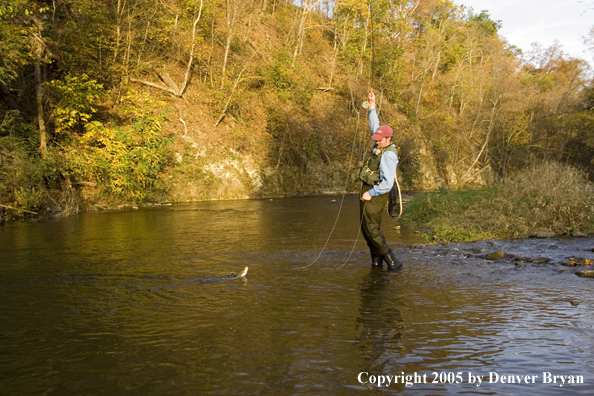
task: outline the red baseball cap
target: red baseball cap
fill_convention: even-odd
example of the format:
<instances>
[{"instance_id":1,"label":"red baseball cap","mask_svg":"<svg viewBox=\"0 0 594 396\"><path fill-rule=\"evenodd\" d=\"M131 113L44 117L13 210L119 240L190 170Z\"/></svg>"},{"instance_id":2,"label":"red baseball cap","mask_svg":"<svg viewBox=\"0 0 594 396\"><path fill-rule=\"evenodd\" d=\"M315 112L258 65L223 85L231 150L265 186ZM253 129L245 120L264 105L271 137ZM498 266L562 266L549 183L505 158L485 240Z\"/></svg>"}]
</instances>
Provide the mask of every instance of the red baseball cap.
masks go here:
<instances>
[{"instance_id":1,"label":"red baseball cap","mask_svg":"<svg viewBox=\"0 0 594 396\"><path fill-rule=\"evenodd\" d=\"M374 135L372 135L372 138L377 141L384 139L384 138L393 136L393 132L392 128L386 125L381 125L376 131Z\"/></svg>"}]
</instances>

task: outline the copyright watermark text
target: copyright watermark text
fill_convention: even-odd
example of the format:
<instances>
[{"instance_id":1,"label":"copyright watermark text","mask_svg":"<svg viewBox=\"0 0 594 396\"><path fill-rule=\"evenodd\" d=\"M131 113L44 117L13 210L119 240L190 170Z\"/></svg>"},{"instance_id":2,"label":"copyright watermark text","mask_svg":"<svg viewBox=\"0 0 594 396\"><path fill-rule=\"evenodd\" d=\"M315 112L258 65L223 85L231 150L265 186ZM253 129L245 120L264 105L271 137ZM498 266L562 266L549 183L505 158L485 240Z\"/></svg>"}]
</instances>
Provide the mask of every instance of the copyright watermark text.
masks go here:
<instances>
[{"instance_id":1,"label":"copyright watermark text","mask_svg":"<svg viewBox=\"0 0 594 396\"><path fill-rule=\"evenodd\" d=\"M493 372L481 375L463 371L457 372L444 372L418 373L406 374L404 373L392 375L377 375L367 372L361 372L357 377L359 384L369 384L381 387L387 387L397 384L403 384L407 387L411 387L417 384L473 384L478 387L484 384L534 384L539 383L556 385L561 387L571 384L584 384L584 379L582 375L558 375L548 372L543 372L539 374L504 374Z\"/></svg>"}]
</instances>

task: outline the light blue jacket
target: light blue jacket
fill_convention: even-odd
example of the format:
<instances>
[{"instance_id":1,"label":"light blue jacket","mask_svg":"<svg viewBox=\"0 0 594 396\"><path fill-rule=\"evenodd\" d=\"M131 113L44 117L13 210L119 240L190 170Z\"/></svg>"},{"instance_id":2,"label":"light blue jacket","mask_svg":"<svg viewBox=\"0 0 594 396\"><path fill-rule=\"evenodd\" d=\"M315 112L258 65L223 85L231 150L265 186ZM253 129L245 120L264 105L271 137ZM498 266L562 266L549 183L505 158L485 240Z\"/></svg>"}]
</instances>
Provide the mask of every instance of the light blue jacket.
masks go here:
<instances>
[{"instance_id":1,"label":"light blue jacket","mask_svg":"<svg viewBox=\"0 0 594 396\"><path fill-rule=\"evenodd\" d=\"M391 151L385 151L381 158L379 170L380 172L380 183L369 190L370 196L378 196L389 192L392 188L394 184L396 169L399 161L397 155ZM380 125L376 110L375 109L371 109L368 114L370 131L372 135L376 132ZM376 144L374 144L374 151L376 148Z\"/></svg>"}]
</instances>

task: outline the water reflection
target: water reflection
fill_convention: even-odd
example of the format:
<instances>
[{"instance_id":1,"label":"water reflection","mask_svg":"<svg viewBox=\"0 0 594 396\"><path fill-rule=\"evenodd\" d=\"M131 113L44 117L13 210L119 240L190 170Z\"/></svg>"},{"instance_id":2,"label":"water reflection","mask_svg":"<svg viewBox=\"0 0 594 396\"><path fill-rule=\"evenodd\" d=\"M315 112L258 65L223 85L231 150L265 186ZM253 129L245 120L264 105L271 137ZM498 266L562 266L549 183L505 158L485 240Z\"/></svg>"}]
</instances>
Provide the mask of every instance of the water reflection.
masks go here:
<instances>
[{"instance_id":1,"label":"water reflection","mask_svg":"<svg viewBox=\"0 0 594 396\"><path fill-rule=\"evenodd\" d=\"M360 306L356 329L358 333L357 341L365 358L365 371L372 373L390 373L394 367L394 363L400 356L399 343L404 331L405 325L401 312L397 307L400 302L396 299L394 291L391 285L393 279L400 274L390 273L373 267L360 283Z\"/></svg>"}]
</instances>

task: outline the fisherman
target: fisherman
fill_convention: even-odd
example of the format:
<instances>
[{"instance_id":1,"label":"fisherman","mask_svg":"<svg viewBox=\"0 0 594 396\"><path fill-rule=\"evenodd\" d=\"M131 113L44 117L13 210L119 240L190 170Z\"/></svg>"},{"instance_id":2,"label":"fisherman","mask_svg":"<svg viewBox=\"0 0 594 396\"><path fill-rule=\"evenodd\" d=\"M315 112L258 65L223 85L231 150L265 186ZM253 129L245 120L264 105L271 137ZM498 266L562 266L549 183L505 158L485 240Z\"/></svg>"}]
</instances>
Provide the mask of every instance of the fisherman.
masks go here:
<instances>
[{"instance_id":1,"label":"fisherman","mask_svg":"<svg viewBox=\"0 0 594 396\"><path fill-rule=\"evenodd\" d=\"M360 207L361 229L370 250L372 261L372 266L382 267L382 263L385 261L389 270L397 270L402 268L402 264L396 257L394 253L389 247L380 228L383 211L387 205L390 191L394 185L398 158L397 151L392 141L393 132L391 127L384 125L380 126L376 110L375 95L371 89L368 96L369 106L369 111L368 115L370 128L374 142L374 147L369 159L366 164L361 170L359 178L362 182Z\"/></svg>"}]
</instances>

